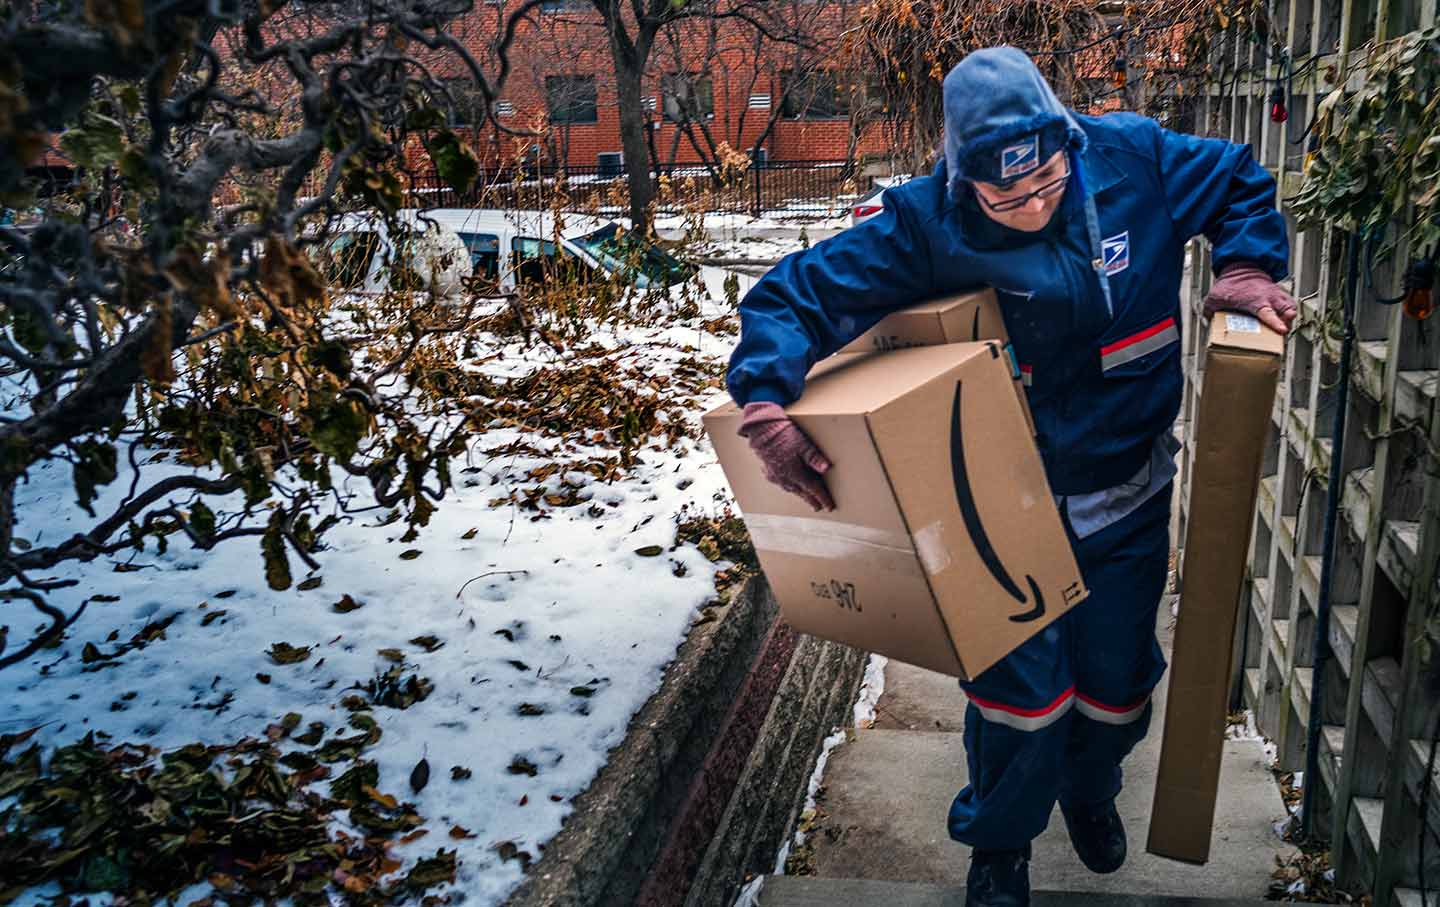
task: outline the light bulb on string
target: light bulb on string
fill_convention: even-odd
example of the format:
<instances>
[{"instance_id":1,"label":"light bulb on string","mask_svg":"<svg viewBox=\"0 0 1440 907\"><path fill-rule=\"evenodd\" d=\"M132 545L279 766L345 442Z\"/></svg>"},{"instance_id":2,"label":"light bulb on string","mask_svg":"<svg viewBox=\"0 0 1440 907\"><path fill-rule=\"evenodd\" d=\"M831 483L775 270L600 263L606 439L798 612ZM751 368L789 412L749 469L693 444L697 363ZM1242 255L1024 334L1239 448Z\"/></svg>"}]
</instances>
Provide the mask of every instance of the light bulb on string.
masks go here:
<instances>
[{"instance_id":1,"label":"light bulb on string","mask_svg":"<svg viewBox=\"0 0 1440 907\"><path fill-rule=\"evenodd\" d=\"M1392 298L1377 298L1378 302L1388 305L1399 303L1407 316L1418 321L1424 321L1434 313L1437 276L1437 260L1440 256L1440 248L1433 246L1428 255L1417 255L1411 259L1402 277L1400 295Z\"/></svg>"},{"instance_id":2,"label":"light bulb on string","mask_svg":"<svg viewBox=\"0 0 1440 907\"><path fill-rule=\"evenodd\" d=\"M1269 97L1270 107L1270 120L1277 124L1284 124L1288 119L1288 112L1286 108L1284 90L1278 81L1272 90Z\"/></svg>"},{"instance_id":3,"label":"light bulb on string","mask_svg":"<svg viewBox=\"0 0 1440 907\"><path fill-rule=\"evenodd\" d=\"M1427 258L1416 258L1412 260L1404 276L1402 306L1406 315L1418 321L1423 321L1433 314L1435 307L1434 291L1436 280L1436 267L1435 254Z\"/></svg>"}]
</instances>

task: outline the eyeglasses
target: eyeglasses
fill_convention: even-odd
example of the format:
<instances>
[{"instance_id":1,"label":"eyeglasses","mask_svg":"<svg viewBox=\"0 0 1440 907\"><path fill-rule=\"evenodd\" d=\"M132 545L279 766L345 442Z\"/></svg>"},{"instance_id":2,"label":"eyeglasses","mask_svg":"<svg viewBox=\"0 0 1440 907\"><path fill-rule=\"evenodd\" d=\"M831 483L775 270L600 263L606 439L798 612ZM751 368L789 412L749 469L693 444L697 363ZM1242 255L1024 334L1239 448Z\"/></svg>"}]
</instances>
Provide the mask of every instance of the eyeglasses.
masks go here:
<instances>
[{"instance_id":1,"label":"eyeglasses","mask_svg":"<svg viewBox=\"0 0 1440 907\"><path fill-rule=\"evenodd\" d=\"M1033 198L1047 198L1053 196L1062 191L1071 175L1067 161L1066 172L1058 178L1028 193L992 203L977 190L975 194L986 207L995 212L1006 212L1016 210L1024 206Z\"/></svg>"}]
</instances>

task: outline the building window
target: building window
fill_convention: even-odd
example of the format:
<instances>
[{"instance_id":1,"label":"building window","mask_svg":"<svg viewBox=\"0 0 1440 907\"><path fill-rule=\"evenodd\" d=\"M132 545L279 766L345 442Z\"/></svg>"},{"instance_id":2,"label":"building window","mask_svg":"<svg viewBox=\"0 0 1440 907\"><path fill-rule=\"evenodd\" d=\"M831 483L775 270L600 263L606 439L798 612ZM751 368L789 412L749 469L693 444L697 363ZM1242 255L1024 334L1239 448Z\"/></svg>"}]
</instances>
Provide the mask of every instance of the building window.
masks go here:
<instances>
[{"instance_id":1,"label":"building window","mask_svg":"<svg viewBox=\"0 0 1440 907\"><path fill-rule=\"evenodd\" d=\"M473 77L468 76L445 79L445 85L453 104L449 114L449 125L454 127L479 125L482 121L482 113L484 109L484 98Z\"/></svg>"},{"instance_id":2,"label":"building window","mask_svg":"<svg viewBox=\"0 0 1440 907\"><path fill-rule=\"evenodd\" d=\"M1103 104L1107 99L1123 97L1123 92L1116 89L1110 77L1099 78L1095 77L1077 79L1073 92L1075 96L1072 101L1073 105L1083 112L1089 107Z\"/></svg>"},{"instance_id":3,"label":"building window","mask_svg":"<svg viewBox=\"0 0 1440 907\"><path fill-rule=\"evenodd\" d=\"M611 178L620 176L624 174L623 152L600 152L597 156L597 176L604 178Z\"/></svg>"},{"instance_id":4,"label":"building window","mask_svg":"<svg viewBox=\"0 0 1440 907\"><path fill-rule=\"evenodd\" d=\"M595 78L589 75L559 75L545 77L545 89L550 121L554 123L573 124L592 124L597 122L597 98Z\"/></svg>"},{"instance_id":5,"label":"building window","mask_svg":"<svg viewBox=\"0 0 1440 907\"><path fill-rule=\"evenodd\" d=\"M663 75L661 81L664 118L671 122L683 122L714 118L713 86L710 77L683 73L669 73Z\"/></svg>"},{"instance_id":6,"label":"building window","mask_svg":"<svg viewBox=\"0 0 1440 907\"><path fill-rule=\"evenodd\" d=\"M793 70L783 70L781 74L782 92L782 116L792 119L810 119L814 120L843 119L849 115L851 98L849 88L842 83L839 73L819 71L797 73Z\"/></svg>"},{"instance_id":7,"label":"building window","mask_svg":"<svg viewBox=\"0 0 1440 907\"><path fill-rule=\"evenodd\" d=\"M863 102L867 111L873 116L891 118L895 117L895 111L889 106L880 76L876 73L867 73L864 79Z\"/></svg>"}]
</instances>

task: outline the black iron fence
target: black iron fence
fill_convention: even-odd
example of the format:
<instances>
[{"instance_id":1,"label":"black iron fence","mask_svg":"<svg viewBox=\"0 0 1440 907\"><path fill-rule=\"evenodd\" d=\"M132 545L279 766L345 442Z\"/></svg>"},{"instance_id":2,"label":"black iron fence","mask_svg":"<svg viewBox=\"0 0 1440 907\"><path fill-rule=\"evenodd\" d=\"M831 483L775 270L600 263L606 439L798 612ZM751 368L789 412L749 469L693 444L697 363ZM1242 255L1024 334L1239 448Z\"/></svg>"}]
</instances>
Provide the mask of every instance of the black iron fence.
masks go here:
<instances>
[{"instance_id":1,"label":"black iron fence","mask_svg":"<svg viewBox=\"0 0 1440 907\"><path fill-rule=\"evenodd\" d=\"M857 199L869 191L871 182L854 162L820 161L763 161L743 167L726 169L699 164L679 165L651 172L658 186L657 213L678 214L693 211L789 217L835 217L844 215ZM628 208L628 176L622 165L585 167L513 167L482 171L471 190L460 193L432 174L413 177L408 198L410 206L432 208L548 209L556 207L620 214Z\"/></svg>"}]
</instances>

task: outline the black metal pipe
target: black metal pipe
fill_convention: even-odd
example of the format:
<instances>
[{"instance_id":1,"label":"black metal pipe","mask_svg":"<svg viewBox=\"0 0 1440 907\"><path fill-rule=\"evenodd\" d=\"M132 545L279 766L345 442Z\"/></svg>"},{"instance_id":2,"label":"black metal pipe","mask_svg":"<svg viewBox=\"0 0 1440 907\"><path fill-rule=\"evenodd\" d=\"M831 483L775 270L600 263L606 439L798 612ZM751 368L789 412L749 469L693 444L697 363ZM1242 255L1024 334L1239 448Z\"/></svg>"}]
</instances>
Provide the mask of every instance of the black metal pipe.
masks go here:
<instances>
[{"instance_id":1,"label":"black metal pipe","mask_svg":"<svg viewBox=\"0 0 1440 907\"><path fill-rule=\"evenodd\" d=\"M1322 783L1318 768L1325 666L1330 657L1329 642L1330 604L1338 513L1343 491L1343 459L1352 348L1355 334L1354 321L1356 302L1360 237L1353 233L1348 236L1347 271L1347 292L1342 300L1344 322L1335 413L1332 424L1332 449L1324 528L1320 584L1313 647L1311 698L1308 717L1305 771L1302 795L1302 831L1307 840L1313 836L1315 792Z\"/></svg>"}]
</instances>

